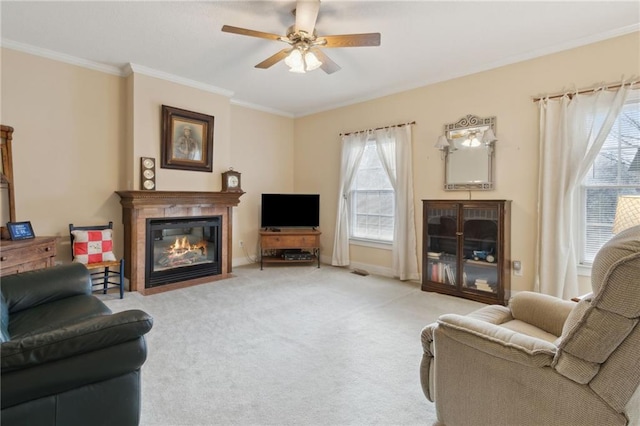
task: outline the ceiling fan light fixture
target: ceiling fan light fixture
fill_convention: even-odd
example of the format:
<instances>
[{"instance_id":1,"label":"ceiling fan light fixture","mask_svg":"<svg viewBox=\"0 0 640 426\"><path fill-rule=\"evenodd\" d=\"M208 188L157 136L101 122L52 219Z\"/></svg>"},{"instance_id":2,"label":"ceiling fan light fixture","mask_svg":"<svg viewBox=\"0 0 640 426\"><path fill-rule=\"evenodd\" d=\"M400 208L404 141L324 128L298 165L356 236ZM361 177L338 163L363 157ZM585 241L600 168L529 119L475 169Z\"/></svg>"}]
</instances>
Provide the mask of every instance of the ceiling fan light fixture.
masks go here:
<instances>
[{"instance_id":1,"label":"ceiling fan light fixture","mask_svg":"<svg viewBox=\"0 0 640 426\"><path fill-rule=\"evenodd\" d=\"M306 69L305 71L304 66L294 66L296 67L291 67L289 70L289 72L301 74L305 74L306 73Z\"/></svg>"},{"instance_id":2,"label":"ceiling fan light fixture","mask_svg":"<svg viewBox=\"0 0 640 426\"><path fill-rule=\"evenodd\" d=\"M306 52L304 56L304 61L306 65L306 69L307 71L311 71L316 69L320 67L322 63L313 52Z\"/></svg>"},{"instance_id":3,"label":"ceiling fan light fixture","mask_svg":"<svg viewBox=\"0 0 640 426\"><path fill-rule=\"evenodd\" d=\"M290 68L289 72L299 73L303 73L314 70L320 67L322 63L313 52L310 52L303 47L295 47L285 59L285 64Z\"/></svg>"},{"instance_id":4,"label":"ceiling fan light fixture","mask_svg":"<svg viewBox=\"0 0 640 426\"><path fill-rule=\"evenodd\" d=\"M304 65L302 52L299 49L295 48L290 53L285 59L286 65L292 69L296 68L296 69L300 68L304 69Z\"/></svg>"},{"instance_id":5,"label":"ceiling fan light fixture","mask_svg":"<svg viewBox=\"0 0 640 426\"><path fill-rule=\"evenodd\" d=\"M290 72L295 73L303 74L306 73L306 72L303 67L291 67L289 70Z\"/></svg>"}]
</instances>

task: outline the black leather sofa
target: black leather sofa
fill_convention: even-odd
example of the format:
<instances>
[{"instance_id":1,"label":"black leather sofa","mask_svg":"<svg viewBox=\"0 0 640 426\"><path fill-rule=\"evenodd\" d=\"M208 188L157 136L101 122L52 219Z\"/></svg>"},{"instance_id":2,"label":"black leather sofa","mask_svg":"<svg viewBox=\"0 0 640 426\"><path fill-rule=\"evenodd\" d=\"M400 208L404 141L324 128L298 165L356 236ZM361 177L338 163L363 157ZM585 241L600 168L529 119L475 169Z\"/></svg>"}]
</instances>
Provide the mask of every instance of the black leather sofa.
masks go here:
<instances>
[{"instance_id":1,"label":"black leather sofa","mask_svg":"<svg viewBox=\"0 0 640 426\"><path fill-rule=\"evenodd\" d=\"M112 314L108 307L92 294L89 271L82 265L76 263L3 277L1 283L1 305L2 341L0 345L1 381L1 426L21 425L137 425L140 417L140 369L146 359L147 351L144 335L152 328L153 318L138 309Z\"/></svg>"}]
</instances>

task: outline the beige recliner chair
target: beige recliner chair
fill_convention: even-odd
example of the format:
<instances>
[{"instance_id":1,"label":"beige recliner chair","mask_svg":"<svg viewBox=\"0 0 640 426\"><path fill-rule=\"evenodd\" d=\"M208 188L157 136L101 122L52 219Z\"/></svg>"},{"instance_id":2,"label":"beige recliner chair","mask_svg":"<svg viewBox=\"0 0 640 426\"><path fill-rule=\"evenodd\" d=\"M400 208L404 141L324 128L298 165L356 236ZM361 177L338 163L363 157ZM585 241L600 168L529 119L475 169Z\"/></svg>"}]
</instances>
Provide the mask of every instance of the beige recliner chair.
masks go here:
<instances>
[{"instance_id":1,"label":"beige recliner chair","mask_svg":"<svg viewBox=\"0 0 640 426\"><path fill-rule=\"evenodd\" d=\"M592 271L592 293L577 303L537 293L522 292L512 298L508 307L494 305L485 307L466 316L450 314L441 317L422 331L423 358L421 365L421 383L426 397L435 403L439 422L448 426L465 425L640 425L640 226L621 232L605 245L596 256Z\"/></svg>"}]
</instances>

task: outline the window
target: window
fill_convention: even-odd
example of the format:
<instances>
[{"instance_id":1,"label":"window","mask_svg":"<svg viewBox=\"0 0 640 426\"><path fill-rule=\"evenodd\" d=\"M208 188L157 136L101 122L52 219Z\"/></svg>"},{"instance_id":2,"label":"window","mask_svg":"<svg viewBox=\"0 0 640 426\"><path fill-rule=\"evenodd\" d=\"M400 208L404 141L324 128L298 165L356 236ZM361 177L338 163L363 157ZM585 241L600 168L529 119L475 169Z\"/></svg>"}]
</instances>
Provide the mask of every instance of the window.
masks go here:
<instances>
[{"instance_id":1,"label":"window","mask_svg":"<svg viewBox=\"0 0 640 426\"><path fill-rule=\"evenodd\" d=\"M362 159L356 174L350 196L350 206L351 216L349 233L351 239L367 240L388 243L393 241L395 196L393 188L380 160L375 142L369 140L366 145Z\"/></svg>"},{"instance_id":2,"label":"window","mask_svg":"<svg viewBox=\"0 0 640 426\"><path fill-rule=\"evenodd\" d=\"M581 189L581 196L583 211L582 246L580 264L591 265L599 249L613 236L612 229L618 196L625 195L640 194L640 99L636 98L626 103L619 115L592 166L582 182Z\"/></svg>"}]
</instances>

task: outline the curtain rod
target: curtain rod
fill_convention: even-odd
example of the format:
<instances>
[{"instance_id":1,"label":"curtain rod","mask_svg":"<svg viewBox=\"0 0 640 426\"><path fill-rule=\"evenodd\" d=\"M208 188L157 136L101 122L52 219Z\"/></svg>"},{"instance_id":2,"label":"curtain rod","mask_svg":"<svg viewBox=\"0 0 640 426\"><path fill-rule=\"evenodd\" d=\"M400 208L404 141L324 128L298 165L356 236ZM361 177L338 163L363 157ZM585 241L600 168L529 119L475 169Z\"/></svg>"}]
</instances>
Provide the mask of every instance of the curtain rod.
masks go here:
<instances>
[{"instance_id":1,"label":"curtain rod","mask_svg":"<svg viewBox=\"0 0 640 426\"><path fill-rule=\"evenodd\" d=\"M543 99L553 99L560 98L567 95L571 98L573 96L577 94L582 94L591 92L595 92L600 89L607 90L612 90L617 89L625 85L633 86L640 84L640 81L635 81L628 83L614 83L601 85L597 87L593 88L582 89L574 91L558 92L554 94L546 96L541 96L533 97L533 102L537 102Z\"/></svg>"},{"instance_id":2,"label":"curtain rod","mask_svg":"<svg viewBox=\"0 0 640 426\"><path fill-rule=\"evenodd\" d=\"M408 125L413 125L417 122L413 121L411 122L398 124L387 126L379 127L372 129L367 129L358 131L343 133L338 134L341 136L346 136L351 134L377 130L386 129L394 127L402 127Z\"/></svg>"}]
</instances>

